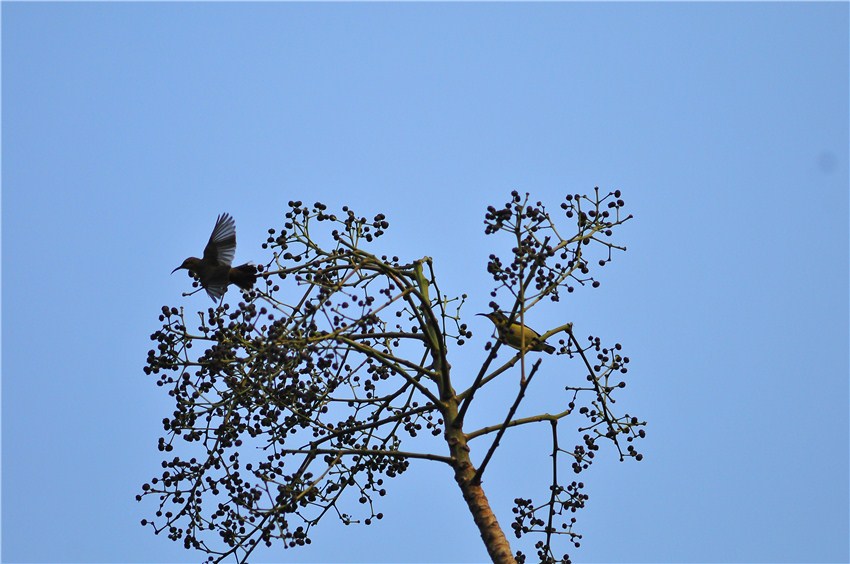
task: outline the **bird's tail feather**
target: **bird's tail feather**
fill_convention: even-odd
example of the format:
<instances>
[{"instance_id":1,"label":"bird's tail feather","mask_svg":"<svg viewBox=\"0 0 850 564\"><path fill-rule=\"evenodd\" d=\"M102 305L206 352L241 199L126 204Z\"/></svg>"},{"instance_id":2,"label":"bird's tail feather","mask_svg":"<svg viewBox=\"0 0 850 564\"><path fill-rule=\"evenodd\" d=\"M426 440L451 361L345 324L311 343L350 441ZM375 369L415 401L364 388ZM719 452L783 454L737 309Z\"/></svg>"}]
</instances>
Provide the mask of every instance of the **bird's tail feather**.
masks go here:
<instances>
[{"instance_id":1,"label":"bird's tail feather","mask_svg":"<svg viewBox=\"0 0 850 564\"><path fill-rule=\"evenodd\" d=\"M254 265L248 263L235 267L230 270L230 281L239 287L246 290L252 288L257 278L257 270Z\"/></svg>"}]
</instances>

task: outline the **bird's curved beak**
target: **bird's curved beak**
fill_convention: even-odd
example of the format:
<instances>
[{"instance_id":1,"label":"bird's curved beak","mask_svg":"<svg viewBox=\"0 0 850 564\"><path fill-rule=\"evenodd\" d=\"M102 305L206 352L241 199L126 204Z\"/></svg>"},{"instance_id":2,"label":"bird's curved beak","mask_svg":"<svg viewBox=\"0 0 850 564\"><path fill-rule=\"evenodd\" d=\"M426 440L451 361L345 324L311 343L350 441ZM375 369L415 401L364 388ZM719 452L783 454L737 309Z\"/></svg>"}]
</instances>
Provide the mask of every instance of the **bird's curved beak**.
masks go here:
<instances>
[{"instance_id":1,"label":"bird's curved beak","mask_svg":"<svg viewBox=\"0 0 850 564\"><path fill-rule=\"evenodd\" d=\"M181 266L183 265L179 266L173 270L172 270L171 274L172 274L183 267Z\"/></svg>"}]
</instances>

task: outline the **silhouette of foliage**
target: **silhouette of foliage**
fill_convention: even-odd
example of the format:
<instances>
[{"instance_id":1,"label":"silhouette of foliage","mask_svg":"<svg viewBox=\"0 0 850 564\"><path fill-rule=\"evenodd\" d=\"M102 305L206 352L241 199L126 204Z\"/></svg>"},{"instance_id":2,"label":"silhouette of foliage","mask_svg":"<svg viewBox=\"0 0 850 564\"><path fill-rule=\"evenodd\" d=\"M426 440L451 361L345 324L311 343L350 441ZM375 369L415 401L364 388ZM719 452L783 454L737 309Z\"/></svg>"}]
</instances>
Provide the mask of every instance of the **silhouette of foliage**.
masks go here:
<instances>
[{"instance_id":1,"label":"silhouette of foliage","mask_svg":"<svg viewBox=\"0 0 850 564\"><path fill-rule=\"evenodd\" d=\"M291 201L281 230L271 229L263 248L272 251L269 261L257 267L260 279L235 308L226 303L191 316L182 307L163 306L145 369L174 401L174 411L163 420L164 434L157 443L164 457L161 474L144 484L137 500L151 496L159 503L152 518L141 522L217 562L229 557L245 562L259 544L295 547L311 543L310 530L329 514L347 524L370 524L382 518L378 501L386 494L389 480L407 471L413 459L449 465L494 562L526 562L527 555L512 550L481 487L482 477L505 433L514 427L543 423L550 426L551 483L545 500L516 497L512 527L514 536L539 535L534 548L540 562L569 562L569 555L554 556L553 537L563 535L578 548L581 535L573 531L574 513L588 501L581 482L564 480L565 459L577 475L589 467L604 440L615 446L620 459L641 459L632 442L645 434L638 418L613 412L614 392L624 387L628 361L620 344L604 345L599 337L577 340L571 322L548 330L540 338L559 337L557 352L548 362L568 363L572 358L586 383L565 385L558 411L517 418L516 413L543 360L530 350L514 351L504 363L494 366L502 341L487 342L484 362L466 390L454 391L450 357L473 336L460 314L467 296L447 297L439 287L433 262L428 256L412 260L376 255L366 251L390 226L382 213L367 220L346 207L336 214L320 203L309 206ZM567 195L557 215L515 192L501 208L489 207L485 216L485 234L510 236L513 246L505 256L490 255L487 268L494 281L491 306L497 311L500 296L510 323L524 323L526 314L545 300L557 302L580 286L599 287L590 265L606 266L621 247L610 242L615 229L627 220L619 190L600 197L598 189L591 195ZM511 369L520 372L520 382L511 407L490 426L465 431L465 417L478 391ZM572 414L580 415L581 442L570 450L559 447L559 426ZM470 455L474 443L482 461L475 465Z\"/></svg>"}]
</instances>

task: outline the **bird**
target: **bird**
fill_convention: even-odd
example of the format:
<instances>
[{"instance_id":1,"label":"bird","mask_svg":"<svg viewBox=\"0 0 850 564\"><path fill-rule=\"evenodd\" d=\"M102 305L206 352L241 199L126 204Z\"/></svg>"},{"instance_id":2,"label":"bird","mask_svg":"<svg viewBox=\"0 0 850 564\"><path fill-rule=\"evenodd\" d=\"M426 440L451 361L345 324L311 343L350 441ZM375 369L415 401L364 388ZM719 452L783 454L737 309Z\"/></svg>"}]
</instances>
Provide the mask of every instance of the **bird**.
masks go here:
<instances>
[{"instance_id":1,"label":"bird","mask_svg":"<svg viewBox=\"0 0 850 564\"><path fill-rule=\"evenodd\" d=\"M542 340L537 332L530 328L521 324L518 319L508 325L509 318L501 311L495 311L488 313L480 313L476 315L487 317L495 325L498 335L499 341L519 351L522 345L523 333L526 350L544 352L548 354L554 353L556 349Z\"/></svg>"},{"instance_id":2,"label":"bird","mask_svg":"<svg viewBox=\"0 0 850 564\"><path fill-rule=\"evenodd\" d=\"M252 288L257 278L257 270L255 266L248 263L235 267L231 267L236 247L236 240L235 221L227 212L219 215L209 240L204 250L203 258L191 257L185 259L182 264L173 270L172 274L178 270L185 269L189 271L191 275L197 278L210 297L215 301L222 299L231 283L245 290Z\"/></svg>"}]
</instances>

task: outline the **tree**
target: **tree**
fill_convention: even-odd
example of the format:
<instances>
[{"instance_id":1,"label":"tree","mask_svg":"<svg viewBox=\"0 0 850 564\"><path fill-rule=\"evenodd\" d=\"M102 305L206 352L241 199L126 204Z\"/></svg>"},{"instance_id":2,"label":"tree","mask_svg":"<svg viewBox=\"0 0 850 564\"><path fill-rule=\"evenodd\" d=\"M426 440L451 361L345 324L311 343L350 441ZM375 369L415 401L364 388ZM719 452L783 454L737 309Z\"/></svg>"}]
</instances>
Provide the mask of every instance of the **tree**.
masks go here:
<instances>
[{"instance_id":1,"label":"tree","mask_svg":"<svg viewBox=\"0 0 850 564\"><path fill-rule=\"evenodd\" d=\"M613 393L623 387L628 361L619 344L604 346L598 336L580 340L569 322L544 332L540 339L559 339L554 356L533 352L523 341L504 363L495 362L503 342L487 342L486 357L469 388L454 390L450 357L473 336L460 314L466 295L449 299L438 286L433 262L428 256L408 262L364 250L389 227L383 213L369 220L344 207L339 215L328 211L326 205L291 202L282 231L271 230L263 248L273 252L269 262L258 267L261 279L234 309L225 303L198 314L199 320L192 329L183 308L164 306L145 369L176 403L173 414L163 420L165 434L157 444L164 457L162 475L143 485L139 500L152 495L159 501L154 518L141 523L208 555L210 561L232 557L245 562L259 543L292 547L310 543L310 529L330 513L347 524L382 519L377 500L386 494L386 481L406 471L411 460L419 459L449 465L493 562L525 562L526 554L513 551L481 487L483 476L505 433L518 426L543 424L551 458L551 483L543 501L515 498L513 536L540 535L534 547L540 562L569 562L569 555L556 556L552 544L558 534L579 546L573 513L585 505L583 483L562 477L567 459L575 475L588 468L603 441L611 442L621 460L642 458L631 443L644 435L643 422L627 414L615 415ZM619 190L600 197L598 188L592 195L567 195L557 214L515 192L502 208L488 207L484 222L486 235L508 235L513 247L504 259L492 253L486 266L494 282L491 307L497 311L499 298L510 323L524 323L528 312L580 287L600 285L589 270L606 265L622 247L609 242L615 229L626 221ZM553 412L517 418L516 413L546 356L544 361L575 367ZM488 426L467 431L464 419L479 392L495 379L519 372L519 381L511 407ZM580 442L570 450L561 447L561 430L570 415L579 417ZM423 433L442 438L443 451L417 450Z\"/></svg>"}]
</instances>

